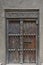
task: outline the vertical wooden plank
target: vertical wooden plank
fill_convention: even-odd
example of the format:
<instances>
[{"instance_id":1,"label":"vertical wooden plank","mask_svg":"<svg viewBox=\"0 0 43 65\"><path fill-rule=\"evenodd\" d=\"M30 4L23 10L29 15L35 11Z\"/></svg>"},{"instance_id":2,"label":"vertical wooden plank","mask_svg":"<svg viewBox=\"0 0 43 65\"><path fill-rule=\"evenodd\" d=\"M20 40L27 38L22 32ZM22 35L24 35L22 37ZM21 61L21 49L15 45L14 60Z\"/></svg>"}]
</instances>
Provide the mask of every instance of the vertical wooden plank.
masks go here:
<instances>
[{"instance_id":1,"label":"vertical wooden plank","mask_svg":"<svg viewBox=\"0 0 43 65\"><path fill-rule=\"evenodd\" d=\"M6 22L7 22L7 64L8 62L8 18Z\"/></svg>"},{"instance_id":2,"label":"vertical wooden plank","mask_svg":"<svg viewBox=\"0 0 43 65\"><path fill-rule=\"evenodd\" d=\"M36 30L37 28L36 33L36 65L38 65L39 61L38 63L38 43L39 45L38 40L38 31L39 33L38 28L38 20L36 20Z\"/></svg>"},{"instance_id":3,"label":"vertical wooden plank","mask_svg":"<svg viewBox=\"0 0 43 65\"><path fill-rule=\"evenodd\" d=\"M21 48L20 55L20 63L23 63L23 22L24 21L20 20L20 36L21 34L20 39L20 50Z\"/></svg>"}]
</instances>

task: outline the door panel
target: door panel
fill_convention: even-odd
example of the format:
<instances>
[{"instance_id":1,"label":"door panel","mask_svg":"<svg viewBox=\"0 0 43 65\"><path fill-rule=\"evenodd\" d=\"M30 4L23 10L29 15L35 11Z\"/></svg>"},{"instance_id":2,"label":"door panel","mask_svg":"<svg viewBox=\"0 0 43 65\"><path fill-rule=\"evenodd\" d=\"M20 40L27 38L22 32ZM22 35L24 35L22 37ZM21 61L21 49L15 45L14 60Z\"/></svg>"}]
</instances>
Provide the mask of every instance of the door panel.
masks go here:
<instances>
[{"instance_id":1,"label":"door panel","mask_svg":"<svg viewBox=\"0 0 43 65\"><path fill-rule=\"evenodd\" d=\"M20 53L17 51L11 51L7 52L9 53L9 59L8 57L9 63L19 63L20 59Z\"/></svg>"},{"instance_id":2,"label":"door panel","mask_svg":"<svg viewBox=\"0 0 43 65\"><path fill-rule=\"evenodd\" d=\"M32 51L28 50L30 51L27 50L23 52L23 56L24 60L23 58L24 63L35 63L36 61L36 51L34 51L30 50Z\"/></svg>"},{"instance_id":3,"label":"door panel","mask_svg":"<svg viewBox=\"0 0 43 65\"><path fill-rule=\"evenodd\" d=\"M19 49L20 45L19 47L20 43L20 37L10 36L9 37L9 44L8 44L10 49Z\"/></svg>"},{"instance_id":4,"label":"door panel","mask_svg":"<svg viewBox=\"0 0 43 65\"><path fill-rule=\"evenodd\" d=\"M23 42L24 46L23 44L24 48L25 49L36 49L36 36L24 36L24 44Z\"/></svg>"},{"instance_id":5,"label":"door panel","mask_svg":"<svg viewBox=\"0 0 43 65\"><path fill-rule=\"evenodd\" d=\"M20 22L18 21L9 21L8 28L8 33L12 34L16 34L20 33Z\"/></svg>"},{"instance_id":6,"label":"door panel","mask_svg":"<svg viewBox=\"0 0 43 65\"><path fill-rule=\"evenodd\" d=\"M23 24L24 29L24 31L23 29L24 34L36 34L36 23L32 21L24 21L24 26Z\"/></svg>"}]
</instances>

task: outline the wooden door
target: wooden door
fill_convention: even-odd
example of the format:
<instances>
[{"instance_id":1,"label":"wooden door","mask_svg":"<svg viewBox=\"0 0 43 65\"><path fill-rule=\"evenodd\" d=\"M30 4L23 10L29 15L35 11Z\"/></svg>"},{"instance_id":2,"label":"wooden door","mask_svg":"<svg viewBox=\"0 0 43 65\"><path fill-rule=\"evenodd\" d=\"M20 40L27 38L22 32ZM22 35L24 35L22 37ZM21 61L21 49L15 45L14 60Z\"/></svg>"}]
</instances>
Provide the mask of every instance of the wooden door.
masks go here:
<instances>
[{"instance_id":1,"label":"wooden door","mask_svg":"<svg viewBox=\"0 0 43 65\"><path fill-rule=\"evenodd\" d=\"M31 63L35 63L36 61L36 35L37 29L36 31L37 26L36 28L36 23L33 21L24 21L24 26L23 35L24 33L23 40L24 38L23 42L23 46L24 52L23 51L24 57L23 55L24 58L23 59L24 63L28 63L26 62Z\"/></svg>"},{"instance_id":2,"label":"wooden door","mask_svg":"<svg viewBox=\"0 0 43 65\"><path fill-rule=\"evenodd\" d=\"M31 21L33 20L28 21L20 20L16 19L18 20L12 20L14 19L10 20L10 22L8 19L7 28L7 42L8 40L7 45L7 53L8 51L7 55L8 63L36 63L36 52L37 54L36 50L37 46L36 45L37 41L36 40L37 32L37 28L36 21Z\"/></svg>"}]
</instances>

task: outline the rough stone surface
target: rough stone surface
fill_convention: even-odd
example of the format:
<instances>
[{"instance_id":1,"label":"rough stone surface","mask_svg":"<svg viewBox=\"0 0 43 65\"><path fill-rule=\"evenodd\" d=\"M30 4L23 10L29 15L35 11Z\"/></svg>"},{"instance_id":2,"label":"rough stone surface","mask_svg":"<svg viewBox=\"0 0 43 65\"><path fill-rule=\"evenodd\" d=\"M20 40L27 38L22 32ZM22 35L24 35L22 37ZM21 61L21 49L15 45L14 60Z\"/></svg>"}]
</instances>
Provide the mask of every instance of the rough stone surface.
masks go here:
<instances>
[{"instance_id":1,"label":"rough stone surface","mask_svg":"<svg viewBox=\"0 0 43 65\"><path fill-rule=\"evenodd\" d=\"M39 24L40 22L39 27L40 33L39 31L40 35L40 39L39 37L40 41L39 39L40 50L39 48L40 54L40 62L43 62L43 0L0 0L0 62L5 63L5 58L6 54L5 56L6 50L5 43L6 45L5 40L5 16L4 9L39 9Z\"/></svg>"}]
</instances>

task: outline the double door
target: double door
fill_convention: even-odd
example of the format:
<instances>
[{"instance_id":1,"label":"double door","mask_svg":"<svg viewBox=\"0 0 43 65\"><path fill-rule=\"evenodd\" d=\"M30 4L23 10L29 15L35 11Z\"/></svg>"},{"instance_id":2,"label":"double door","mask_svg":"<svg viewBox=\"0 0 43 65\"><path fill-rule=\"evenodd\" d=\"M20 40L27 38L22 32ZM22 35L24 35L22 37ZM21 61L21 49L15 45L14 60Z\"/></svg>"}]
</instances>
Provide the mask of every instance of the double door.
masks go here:
<instances>
[{"instance_id":1,"label":"double door","mask_svg":"<svg viewBox=\"0 0 43 65\"><path fill-rule=\"evenodd\" d=\"M37 44L38 46L37 39L38 25L37 25L35 20L31 20L30 18L30 20L26 19L9 19L7 22L7 62L10 63L36 63L37 61Z\"/></svg>"}]
</instances>

